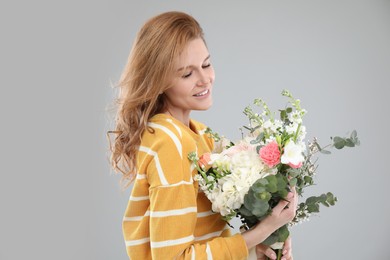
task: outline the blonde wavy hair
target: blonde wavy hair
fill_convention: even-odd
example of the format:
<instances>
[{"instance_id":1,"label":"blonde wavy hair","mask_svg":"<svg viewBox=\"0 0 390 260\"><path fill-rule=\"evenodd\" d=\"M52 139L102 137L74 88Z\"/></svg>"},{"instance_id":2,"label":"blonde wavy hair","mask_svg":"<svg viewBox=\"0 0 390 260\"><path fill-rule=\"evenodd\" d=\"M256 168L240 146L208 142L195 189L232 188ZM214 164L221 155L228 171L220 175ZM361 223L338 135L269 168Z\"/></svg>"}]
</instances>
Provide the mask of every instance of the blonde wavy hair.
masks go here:
<instances>
[{"instance_id":1,"label":"blonde wavy hair","mask_svg":"<svg viewBox=\"0 0 390 260\"><path fill-rule=\"evenodd\" d=\"M137 170L136 157L142 134L146 130L153 132L151 128L147 126L148 120L157 113L166 112L166 100L163 92L170 87L170 83L176 70L176 62L179 56L189 41L199 38L204 39L203 31L198 22L190 15L180 12L166 12L152 18L145 23L137 35L129 56L128 60L117 85L119 89L118 97L115 101L115 130L107 132L109 143L111 165L116 172L122 174L121 182L125 188L134 180ZM115 134L115 138L112 143L110 135Z\"/></svg>"}]
</instances>

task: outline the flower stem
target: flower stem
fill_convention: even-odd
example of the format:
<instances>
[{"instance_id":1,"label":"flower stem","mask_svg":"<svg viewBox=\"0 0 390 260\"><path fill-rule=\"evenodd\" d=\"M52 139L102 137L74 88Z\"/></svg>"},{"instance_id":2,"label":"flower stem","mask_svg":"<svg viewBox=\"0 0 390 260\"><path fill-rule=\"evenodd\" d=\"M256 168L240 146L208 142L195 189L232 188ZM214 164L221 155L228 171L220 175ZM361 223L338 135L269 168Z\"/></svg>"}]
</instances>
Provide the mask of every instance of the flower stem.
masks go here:
<instances>
[{"instance_id":1,"label":"flower stem","mask_svg":"<svg viewBox=\"0 0 390 260\"><path fill-rule=\"evenodd\" d=\"M282 256L282 249L278 249L277 252L277 260L280 260Z\"/></svg>"}]
</instances>

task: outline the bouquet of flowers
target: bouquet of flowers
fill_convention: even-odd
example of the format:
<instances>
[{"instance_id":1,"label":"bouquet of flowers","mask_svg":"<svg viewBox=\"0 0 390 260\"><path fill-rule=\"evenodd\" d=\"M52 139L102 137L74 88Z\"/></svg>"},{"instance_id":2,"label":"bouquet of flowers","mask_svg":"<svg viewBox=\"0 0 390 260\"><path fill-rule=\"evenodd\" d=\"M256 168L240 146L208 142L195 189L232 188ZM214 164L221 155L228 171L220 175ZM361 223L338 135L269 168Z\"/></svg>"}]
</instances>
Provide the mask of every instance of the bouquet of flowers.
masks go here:
<instances>
[{"instance_id":1,"label":"bouquet of flowers","mask_svg":"<svg viewBox=\"0 0 390 260\"><path fill-rule=\"evenodd\" d=\"M194 151L187 156L194 164L198 171L196 178L201 189L212 203L212 210L221 214L228 223L233 217L240 217L244 229L249 229L270 214L278 202L286 197L292 186L296 187L298 195L302 196L304 189L314 184L314 177L317 167L317 159L313 160L313 155L317 153L330 154L329 148L341 149L345 147L353 147L360 144L356 131L352 131L349 137L333 137L331 143L324 147L320 146L316 138L305 145L306 128L303 124L303 118L307 111L300 106L300 100L293 97L289 91L283 90L281 94L289 99L286 108L278 111L281 117L277 120L264 101L260 99L255 99L253 104L260 108L261 113L256 113L250 105L243 110L249 121L249 126L244 126L245 134L242 129L242 139L234 143L209 129L206 131L214 138L216 145L215 150L211 153L199 155ZM319 212L320 204L328 207L335 204L337 198L330 192L324 194L307 198L305 202L299 204L293 221L277 230L262 243L281 250L284 241L289 237L288 225L293 225L309 218L310 214ZM279 250L277 255L281 255Z\"/></svg>"}]
</instances>

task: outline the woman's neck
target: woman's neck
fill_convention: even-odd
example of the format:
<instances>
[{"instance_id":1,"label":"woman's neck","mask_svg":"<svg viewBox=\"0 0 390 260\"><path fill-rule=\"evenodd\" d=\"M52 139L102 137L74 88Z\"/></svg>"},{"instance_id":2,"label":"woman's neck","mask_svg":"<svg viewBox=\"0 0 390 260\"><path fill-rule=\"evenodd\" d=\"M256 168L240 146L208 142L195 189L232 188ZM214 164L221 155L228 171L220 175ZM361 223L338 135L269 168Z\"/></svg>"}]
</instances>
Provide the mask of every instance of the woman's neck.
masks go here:
<instances>
[{"instance_id":1,"label":"woman's neck","mask_svg":"<svg viewBox=\"0 0 390 260\"><path fill-rule=\"evenodd\" d=\"M178 120L182 122L185 126L190 127L190 112L186 113L185 112L181 113L178 112L180 111L173 111L169 109L167 109L164 113L173 117Z\"/></svg>"}]
</instances>

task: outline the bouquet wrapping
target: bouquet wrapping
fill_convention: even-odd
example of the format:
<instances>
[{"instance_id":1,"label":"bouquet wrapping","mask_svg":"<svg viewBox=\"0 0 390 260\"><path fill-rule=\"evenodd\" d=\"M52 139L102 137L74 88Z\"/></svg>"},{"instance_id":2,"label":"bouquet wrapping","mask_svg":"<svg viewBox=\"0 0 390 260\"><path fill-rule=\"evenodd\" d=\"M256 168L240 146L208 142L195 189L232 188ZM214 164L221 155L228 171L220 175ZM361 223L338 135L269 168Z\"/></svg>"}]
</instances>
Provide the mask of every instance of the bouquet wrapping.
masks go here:
<instances>
[{"instance_id":1,"label":"bouquet wrapping","mask_svg":"<svg viewBox=\"0 0 390 260\"><path fill-rule=\"evenodd\" d=\"M304 189L314 184L314 177L318 166L317 160L313 155L317 153L329 154L332 147L339 149L346 147L353 147L360 144L356 131L352 131L349 137L331 137L331 144L321 148L316 138L306 144L306 128L303 124L303 118L307 111L301 107L299 99L295 99L288 90L283 90L282 95L288 99L287 106L279 111L279 118L275 119L275 113L271 112L266 103L260 99L255 99L254 104L259 111L257 113L250 105L243 110L250 123L242 128L242 139L234 143L210 129L205 131L214 138L216 144L213 153L198 155L195 151L187 155L199 172L194 178L199 182L200 188L212 203L212 211L220 213L227 222L236 217L240 218L243 229L250 229L271 213L274 206L282 199L286 197L292 186L296 187L298 195L302 196ZM278 229L263 242L277 251L278 259L280 259L283 243L289 236L288 226L296 224L308 219L311 214L319 212L320 205L328 207L335 204L337 198L329 192L316 196L311 196L298 205L295 218L288 224Z\"/></svg>"}]
</instances>

